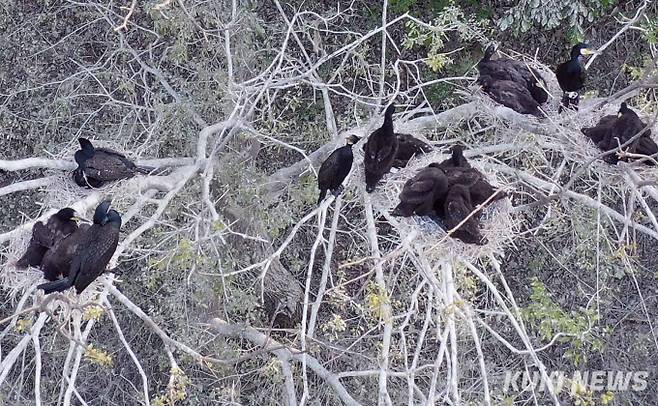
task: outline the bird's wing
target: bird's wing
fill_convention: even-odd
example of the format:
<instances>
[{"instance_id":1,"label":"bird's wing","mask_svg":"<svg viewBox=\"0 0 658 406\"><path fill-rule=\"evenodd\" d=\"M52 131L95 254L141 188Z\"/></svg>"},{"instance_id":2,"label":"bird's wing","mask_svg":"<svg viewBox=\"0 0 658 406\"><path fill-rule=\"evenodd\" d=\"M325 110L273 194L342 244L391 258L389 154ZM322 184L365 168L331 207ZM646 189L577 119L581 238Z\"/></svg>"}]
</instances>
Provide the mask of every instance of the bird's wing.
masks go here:
<instances>
[{"instance_id":1,"label":"bird's wing","mask_svg":"<svg viewBox=\"0 0 658 406\"><path fill-rule=\"evenodd\" d=\"M327 189L331 183L333 179L337 176L339 161L339 151L335 150L329 156L322 164L318 172L318 185L320 189Z\"/></svg>"},{"instance_id":2,"label":"bird's wing","mask_svg":"<svg viewBox=\"0 0 658 406\"><path fill-rule=\"evenodd\" d=\"M104 272L106 267L117 247L119 236L119 230L109 225L103 226L93 225L86 234L87 239L81 243L73 263L78 262L78 271L74 280L76 289L78 293L82 291L100 275ZM72 270L75 268L72 263Z\"/></svg>"},{"instance_id":3,"label":"bird's wing","mask_svg":"<svg viewBox=\"0 0 658 406\"><path fill-rule=\"evenodd\" d=\"M84 173L89 177L102 181L110 181L120 179L128 178L134 175L135 169L135 165L129 160L117 153L109 152L97 149L93 157L88 159L85 163Z\"/></svg>"}]
</instances>

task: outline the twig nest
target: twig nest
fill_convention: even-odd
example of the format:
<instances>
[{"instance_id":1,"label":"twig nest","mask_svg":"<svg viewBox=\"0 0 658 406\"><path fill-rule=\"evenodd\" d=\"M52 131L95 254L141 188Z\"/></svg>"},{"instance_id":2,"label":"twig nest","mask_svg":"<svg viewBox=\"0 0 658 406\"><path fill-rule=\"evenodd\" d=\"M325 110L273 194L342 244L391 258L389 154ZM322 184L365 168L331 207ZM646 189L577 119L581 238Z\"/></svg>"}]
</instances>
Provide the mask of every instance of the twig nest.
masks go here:
<instances>
[{"instance_id":1,"label":"twig nest","mask_svg":"<svg viewBox=\"0 0 658 406\"><path fill-rule=\"evenodd\" d=\"M399 202L399 195L407 181L422 169L434 162L441 162L449 157L437 150L411 159L406 167L392 172L385 176L371 195L374 210L385 216L398 233L401 241L415 230L417 236L410 244L432 261L444 260L448 257L459 257L470 261L496 253L502 254L504 248L518 231L515 222L510 213L512 206L510 199L506 197L490 203L483 209L480 215L481 232L488 242L484 245L466 244L457 239L447 235L447 231L433 219L427 216L395 217L390 214ZM494 188L499 189L508 183L482 165L476 160L469 159L469 163L483 174ZM355 180L359 185L363 185L363 173L357 173Z\"/></svg>"}]
</instances>

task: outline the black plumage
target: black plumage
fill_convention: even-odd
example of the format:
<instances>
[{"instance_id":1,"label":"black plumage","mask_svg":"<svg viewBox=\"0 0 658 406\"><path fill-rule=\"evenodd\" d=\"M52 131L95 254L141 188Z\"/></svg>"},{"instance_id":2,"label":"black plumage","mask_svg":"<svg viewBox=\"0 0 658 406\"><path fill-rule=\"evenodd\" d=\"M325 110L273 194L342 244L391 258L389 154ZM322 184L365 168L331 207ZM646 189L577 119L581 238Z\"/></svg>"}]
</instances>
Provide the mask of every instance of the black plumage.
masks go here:
<instances>
[{"instance_id":1,"label":"black plumage","mask_svg":"<svg viewBox=\"0 0 658 406\"><path fill-rule=\"evenodd\" d=\"M625 102L621 104L617 117L610 115L603 117L596 126L589 128L584 128L580 131L593 141L599 149L605 152L618 149L622 145L628 142L641 133L635 140L622 148L629 153L651 156L658 154L658 146L655 141L651 138L651 130L647 126L632 109L631 110ZM605 155L604 160L611 164L615 164L620 160L617 153ZM655 165L651 159L643 161L648 165Z\"/></svg>"},{"instance_id":2,"label":"black plumage","mask_svg":"<svg viewBox=\"0 0 658 406\"><path fill-rule=\"evenodd\" d=\"M414 214L419 215L436 215L443 220L443 225L447 231L454 228L464 220L463 224L450 235L466 243L473 244L486 244L486 240L479 232L481 207L488 199L497 200L504 197L506 193L496 193L495 189L480 171L472 167L463 154L463 146L456 145L451 148L452 156L441 162L436 162L421 170L411 179L407 181L399 197L400 202L393 211L393 215L408 217Z\"/></svg>"},{"instance_id":3,"label":"black plumage","mask_svg":"<svg viewBox=\"0 0 658 406\"><path fill-rule=\"evenodd\" d=\"M331 191L336 197L342 190L342 183L349 173L351 169L353 161L353 155L352 146L360 140L356 135L350 135L347 139L346 145L334 150L322 164L318 172L318 188L320 192L317 204L319 205L326 196L327 191Z\"/></svg>"},{"instance_id":4,"label":"black plumage","mask_svg":"<svg viewBox=\"0 0 658 406\"><path fill-rule=\"evenodd\" d=\"M522 62L509 59L491 59L497 47L493 44L486 49L483 59L476 65L479 73L478 83L483 86L483 90L495 101L522 114L531 114L539 117L543 116L538 107L547 101L548 97L545 80L538 71L528 66Z\"/></svg>"},{"instance_id":5,"label":"black plumage","mask_svg":"<svg viewBox=\"0 0 658 406\"><path fill-rule=\"evenodd\" d=\"M79 186L97 188L109 182L133 177L137 173L142 173L147 174L153 170L153 168L135 165L134 163L123 155L115 151L105 148L95 148L90 141L85 138L78 138L81 148L74 154L74 158L78 166L73 172L73 179Z\"/></svg>"},{"instance_id":6,"label":"black plumage","mask_svg":"<svg viewBox=\"0 0 658 406\"><path fill-rule=\"evenodd\" d=\"M72 233L77 229L77 219L75 211L71 208L67 207L50 216L45 225L40 221L36 222L32 229L32 235L27 250L23 255L16 263L16 268L25 268L29 266L36 267L40 266L43 258L47 251L52 247L60 240Z\"/></svg>"},{"instance_id":7,"label":"black plumage","mask_svg":"<svg viewBox=\"0 0 658 406\"><path fill-rule=\"evenodd\" d=\"M594 52L589 49L589 45L583 43L579 43L572 48L569 60L557 66L555 71L558 82L563 92L563 95L559 112L566 108L578 109L579 100L579 96L578 92L582 89L586 80L586 70L582 63L583 56L594 54Z\"/></svg>"},{"instance_id":8,"label":"black plumage","mask_svg":"<svg viewBox=\"0 0 658 406\"><path fill-rule=\"evenodd\" d=\"M473 213L474 207L470 196L469 187L459 184L451 187L446 195L443 209L444 213L444 222L446 227L446 231L449 231L456 227L463 221L463 222L451 235L466 243L482 245L487 243L486 239L481 235L479 228L479 213Z\"/></svg>"},{"instance_id":9,"label":"black plumage","mask_svg":"<svg viewBox=\"0 0 658 406\"><path fill-rule=\"evenodd\" d=\"M461 168L471 168L471 166L466 159L463 154L463 146L459 145L455 145L450 148L451 153L451 157L437 164L437 163L431 164L437 167L442 169Z\"/></svg>"},{"instance_id":10,"label":"black plumage","mask_svg":"<svg viewBox=\"0 0 658 406\"><path fill-rule=\"evenodd\" d=\"M65 278L68 276L72 260L78 246L84 239L85 234L90 226L87 224L81 224L77 230L60 240L50 249L44 254L40 269L43 271L44 278L50 281L55 281L61 278Z\"/></svg>"},{"instance_id":11,"label":"black plumage","mask_svg":"<svg viewBox=\"0 0 658 406\"><path fill-rule=\"evenodd\" d=\"M419 215L429 215L433 213L435 201L446 193L448 188L448 181L443 170L430 166L423 169L405 183L402 191L399 196L400 202L392 212L393 215L407 217L414 214Z\"/></svg>"},{"instance_id":12,"label":"black plumage","mask_svg":"<svg viewBox=\"0 0 658 406\"><path fill-rule=\"evenodd\" d=\"M395 107L392 103L385 111L385 116L383 125L372 133L369 137L364 149L364 162L366 186L366 191L370 193L375 190L377 184L382 177L390 171L397 153L398 147L398 140L394 132L393 121L392 116L395 111Z\"/></svg>"},{"instance_id":13,"label":"black plumage","mask_svg":"<svg viewBox=\"0 0 658 406\"><path fill-rule=\"evenodd\" d=\"M540 104L537 102L523 85L519 83L507 80L497 80L490 78L485 78L481 80L482 89L495 101L521 114L528 114L541 118L546 116L539 108Z\"/></svg>"},{"instance_id":14,"label":"black plumage","mask_svg":"<svg viewBox=\"0 0 658 406\"><path fill-rule=\"evenodd\" d=\"M394 133L398 141L398 148L393 165L393 167L400 168L405 167L411 158L429 152L433 149L432 146L408 134Z\"/></svg>"},{"instance_id":15,"label":"black plumage","mask_svg":"<svg viewBox=\"0 0 658 406\"><path fill-rule=\"evenodd\" d=\"M84 234L78 244L72 259L68 277L64 279L39 285L38 288L44 290L45 294L64 291L70 287L75 286L77 293L80 293L99 276L103 273L117 247L118 243L121 224L121 216L114 210L110 210L110 203L106 201L98 205L94 213L93 224Z\"/></svg>"},{"instance_id":16,"label":"black plumage","mask_svg":"<svg viewBox=\"0 0 658 406\"><path fill-rule=\"evenodd\" d=\"M607 140L609 132L617 119L617 116L613 115L606 115L598 122L596 126L589 128L582 128L581 132L589 138L598 146L603 141L604 141L599 148L604 148L605 141Z\"/></svg>"}]
</instances>

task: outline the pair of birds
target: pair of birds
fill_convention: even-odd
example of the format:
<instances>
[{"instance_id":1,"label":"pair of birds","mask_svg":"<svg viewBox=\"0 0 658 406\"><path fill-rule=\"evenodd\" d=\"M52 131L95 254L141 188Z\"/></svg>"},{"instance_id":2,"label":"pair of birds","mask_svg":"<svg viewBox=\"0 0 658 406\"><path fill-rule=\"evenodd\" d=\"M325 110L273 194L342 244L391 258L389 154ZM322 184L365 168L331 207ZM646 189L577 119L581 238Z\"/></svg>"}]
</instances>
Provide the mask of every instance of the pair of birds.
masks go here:
<instances>
[{"instance_id":1,"label":"pair of birds","mask_svg":"<svg viewBox=\"0 0 658 406\"><path fill-rule=\"evenodd\" d=\"M74 159L78 166L72 173L73 179L78 186L90 188L98 188L109 182L133 177L136 173L148 174L154 170L154 168L143 166L138 166L123 155L110 149L104 148L95 148L91 142L85 138L79 138L80 150L76 151L74 155Z\"/></svg>"},{"instance_id":2,"label":"pair of birds","mask_svg":"<svg viewBox=\"0 0 658 406\"><path fill-rule=\"evenodd\" d=\"M486 93L495 101L522 114L530 114L540 118L546 116L540 108L548 99L546 82L539 72L525 63L507 58L492 60L491 58L498 48L495 44L491 44L486 50L482 60L476 65L479 73L478 82ZM577 109L579 101L579 91L583 88L586 77L585 69L582 63L584 56L595 54L586 43L579 43L572 48L569 60L557 66L555 70L556 76L563 93L559 113L565 108Z\"/></svg>"},{"instance_id":3,"label":"pair of birds","mask_svg":"<svg viewBox=\"0 0 658 406\"><path fill-rule=\"evenodd\" d=\"M487 242L480 232L479 216L480 212L479 206L489 199L496 191L488 182L482 173L471 166L463 155L463 150L461 146L457 145L452 147L452 157L440 163L435 162L422 169L412 178L406 182L399 196L400 202L392 212L393 215L407 217L414 215L425 216L437 216L442 219L446 230L453 230L452 236L466 243L482 245ZM500 199L506 195L498 193L493 200Z\"/></svg>"},{"instance_id":4,"label":"pair of birds","mask_svg":"<svg viewBox=\"0 0 658 406\"><path fill-rule=\"evenodd\" d=\"M384 122L381 127L371 133L366 143L363 147L366 190L369 194L374 191L378 182L389 172L392 167L404 167L412 157L431 151L432 147L428 144L408 134L394 133L393 116L396 107L392 104L385 109ZM343 190L342 183L349 173L353 162L353 155L352 146L361 139L355 135L349 135L345 146L335 149L323 163L318 172L318 188L320 192L318 200L318 206L324 199L329 190L336 196Z\"/></svg>"},{"instance_id":5,"label":"pair of birds","mask_svg":"<svg viewBox=\"0 0 658 406\"><path fill-rule=\"evenodd\" d=\"M118 245L119 235L122 220L118 212L110 208L110 202L104 201L97 206L95 210L92 225L78 223L81 219L72 208L65 208L52 215L44 225L41 221L36 222L32 229L32 235L27 250L16 263L16 268L23 269L29 267L40 267L44 274L44 278L51 281L37 286L47 294L54 292L61 292L73 286L79 294L99 276L103 273Z\"/></svg>"},{"instance_id":6,"label":"pair of birds","mask_svg":"<svg viewBox=\"0 0 658 406\"><path fill-rule=\"evenodd\" d=\"M629 108L625 101L621 105L617 115L607 115L602 117L596 126L588 128L582 128L581 132L593 141L601 151L606 152L618 150L623 145L635 137L635 139L623 148L628 153L657 157L658 151L658 146L655 141L651 138L651 131L648 127L640 118L635 111ZM626 160L625 156L621 158L617 153L611 153L603 156L603 160L611 164L615 164L620 160ZM649 165L655 165L654 160L648 159L643 162Z\"/></svg>"}]
</instances>

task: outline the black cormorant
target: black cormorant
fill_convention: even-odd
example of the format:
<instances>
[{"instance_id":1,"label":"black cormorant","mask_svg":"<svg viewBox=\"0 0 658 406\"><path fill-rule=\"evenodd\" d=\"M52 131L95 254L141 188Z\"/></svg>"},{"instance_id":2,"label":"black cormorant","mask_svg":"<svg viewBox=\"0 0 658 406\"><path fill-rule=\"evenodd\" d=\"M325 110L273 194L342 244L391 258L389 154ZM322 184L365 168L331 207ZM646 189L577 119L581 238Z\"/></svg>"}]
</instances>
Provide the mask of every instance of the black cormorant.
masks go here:
<instances>
[{"instance_id":1,"label":"black cormorant","mask_svg":"<svg viewBox=\"0 0 658 406\"><path fill-rule=\"evenodd\" d=\"M600 119L596 126L589 128L582 128L581 132L589 138L598 146L602 149L608 145L606 143L610 132L613 126L617 119L617 115L606 115Z\"/></svg>"},{"instance_id":2,"label":"black cormorant","mask_svg":"<svg viewBox=\"0 0 658 406\"><path fill-rule=\"evenodd\" d=\"M459 145L452 146L452 157L440 163L434 163L430 165L444 169L448 183L448 187L451 188L456 185L461 185L467 187L469 191L471 202L474 207L483 203L496 192L495 188L489 183L484 175L478 170L470 165L467 160L463 155L463 147ZM443 215L444 200L438 199L435 206L436 210L439 215ZM492 200L497 200L506 196L506 193L500 193Z\"/></svg>"},{"instance_id":3,"label":"black cormorant","mask_svg":"<svg viewBox=\"0 0 658 406\"><path fill-rule=\"evenodd\" d=\"M571 55L569 60L557 66L555 73L559 84L563 92L563 96L561 102L559 113L565 108L571 108L578 109L579 100L579 96L578 92L583 88L586 77L586 70L582 63L583 56L591 55L595 53L590 49L588 44L580 43L572 47Z\"/></svg>"},{"instance_id":4,"label":"black cormorant","mask_svg":"<svg viewBox=\"0 0 658 406\"><path fill-rule=\"evenodd\" d=\"M491 96L495 101L523 114L532 114L539 117L543 117L537 108L548 100L545 81L538 71L528 66L524 62L507 59L491 59L497 48L494 43L486 49L483 59L476 65L479 73L478 83L483 86L483 90Z\"/></svg>"},{"instance_id":5,"label":"black cormorant","mask_svg":"<svg viewBox=\"0 0 658 406\"><path fill-rule=\"evenodd\" d=\"M410 159L414 156L417 156L432 151L432 146L408 134L395 133L398 141L398 148L393 165L393 167L400 168L405 167Z\"/></svg>"},{"instance_id":6,"label":"black cormorant","mask_svg":"<svg viewBox=\"0 0 658 406\"><path fill-rule=\"evenodd\" d=\"M73 172L73 179L79 186L97 188L108 182L132 177L137 173L142 173L147 174L153 170L153 168L137 166L123 155L115 151L104 148L94 148L91 142L85 138L78 138L81 148L74 154L74 158L78 166Z\"/></svg>"},{"instance_id":7,"label":"black cormorant","mask_svg":"<svg viewBox=\"0 0 658 406\"><path fill-rule=\"evenodd\" d=\"M369 136L368 140L364 147L364 160L366 187L368 193L374 191L378 182L392 167L398 148L398 140L394 132L392 115L395 111L395 107L392 103L385 111L385 117L383 125Z\"/></svg>"},{"instance_id":8,"label":"black cormorant","mask_svg":"<svg viewBox=\"0 0 658 406\"><path fill-rule=\"evenodd\" d=\"M50 281L55 281L61 278L65 278L68 276L72 260L78 246L84 238L85 234L89 228L89 224L80 224L77 230L62 239L46 252L41 263L41 269L43 272L44 278Z\"/></svg>"},{"instance_id":9,"label":"black cormorant","mask_svg":"<svg viewBox=\"0 0 658 406\"><path fill-rule=\"evenodd\" d=\"M392 212L391 215L407 217L414 214L419 215L430 215L434 210L434 206L436 199L446 194L448 187L448 181L442 169L430 166L423 169L405 183L402 191L399 196L400 202Z\"/></svg>"},{"instance_id":10,"label":"black cormorant","mask_svg":"<svg viewBox=\"0 0 658 406\"><path fill-rule=\"evenodd\" d=\"M460 145L455 145L450 148L451 153L451 157L437 164L437 163L431 164L439 168L445 169L456 168L472 168L463 154L464 147Z\"/></svg>"},{"instance_id":11,"label":"black cormorant","mask_svg":"<svg viewBox=\"0 0 658 406\"><path fill-rule=\"evenodd\" d=\"M539 109L540 103L537 102L523 85L519 83L507 80L497 80L487 76L480 81L483 91L487 93L493 100L521 114L529 114L542 119L546 115Z\"/></svg>"},{"instance_id":12,"label":"black cormorant","mask_svg":"<svg viewBox=\"0 0 658 406\"><path fill-rule=\"evenodd\" d=\"M353 161L353 157L352 146L358 142L360 138L355 135L347 136L346 145L339 148L332 152L326 160L322 164L318 172L318 188L320 192L317 204L319 205L325 197L328 190L336 196L343 190L342 183L349 173L351 169Z\"/></svg>"},{"instance_id":13,"label":"black cormorant","mask_svg":"<svg viewBox=\"0 0 658 406\"><path fill-rule=\"evenodd\" d=\"M633 110L632 111L624 101L621 105L617 116L604 116L595 127L581 129L581 132L591 139L601 150L605 152L617 149L619 146L624 144L640 133L643 133L629 144L622 148L630 153L651 156L658 154L658 146L651 137L651 131ZM616 164L619 160L617 153L605 155L604 160L611 164ZM648 165L654 165L653 160L643 161Z\"/></svg>"},{"instance_id":14,"label":"black cormorant","mask_svg":"<svg viewBox=\"0 0 658 406\"><path fill-rule=\"evenodd\" d=\"M67 207L50 216L45 225L40 221L36 222L32 229L32 235L27 250L23 255L16 263L16 268L25 268L29 266L38 267L42 262L45 253L60 240L72 233L78 228L77 221L78 217L73 209Z\"/></svg>"},{"instance_id":15,"label":"black cormorant","mask_svg":"<svg viewBox=\"0 0 658 406\"><path fill-rule=\"evenodd\" d=\"M98 205L94 213L93 224L84 234L79 243L72 259L68 277L64 279L39 285L38 288L44 290L45 294L64 291L70 287L75 286L77 293L81 293L87 286L103 273L112 256L117 248L121 223L121 218L118 212L109 209L111 202L105 201Z\"/></svg>"},{"instance_id":16,"label":"black cormorant","mask_svg":"<svg viewBox=\"0 0 658 406\"><path fill-rule=\"evenodd\" d=\"M471 199L469 190L467 186L458 184L450 188L445 198L444 209L444 223L446 227L446 232L456 227L465 219L470 215L474 208ZM486 239L480 234L479 225L479 214L475 213L450 235L466 243L482 245L487 243Z\"/></svg>"}]
</instances>

